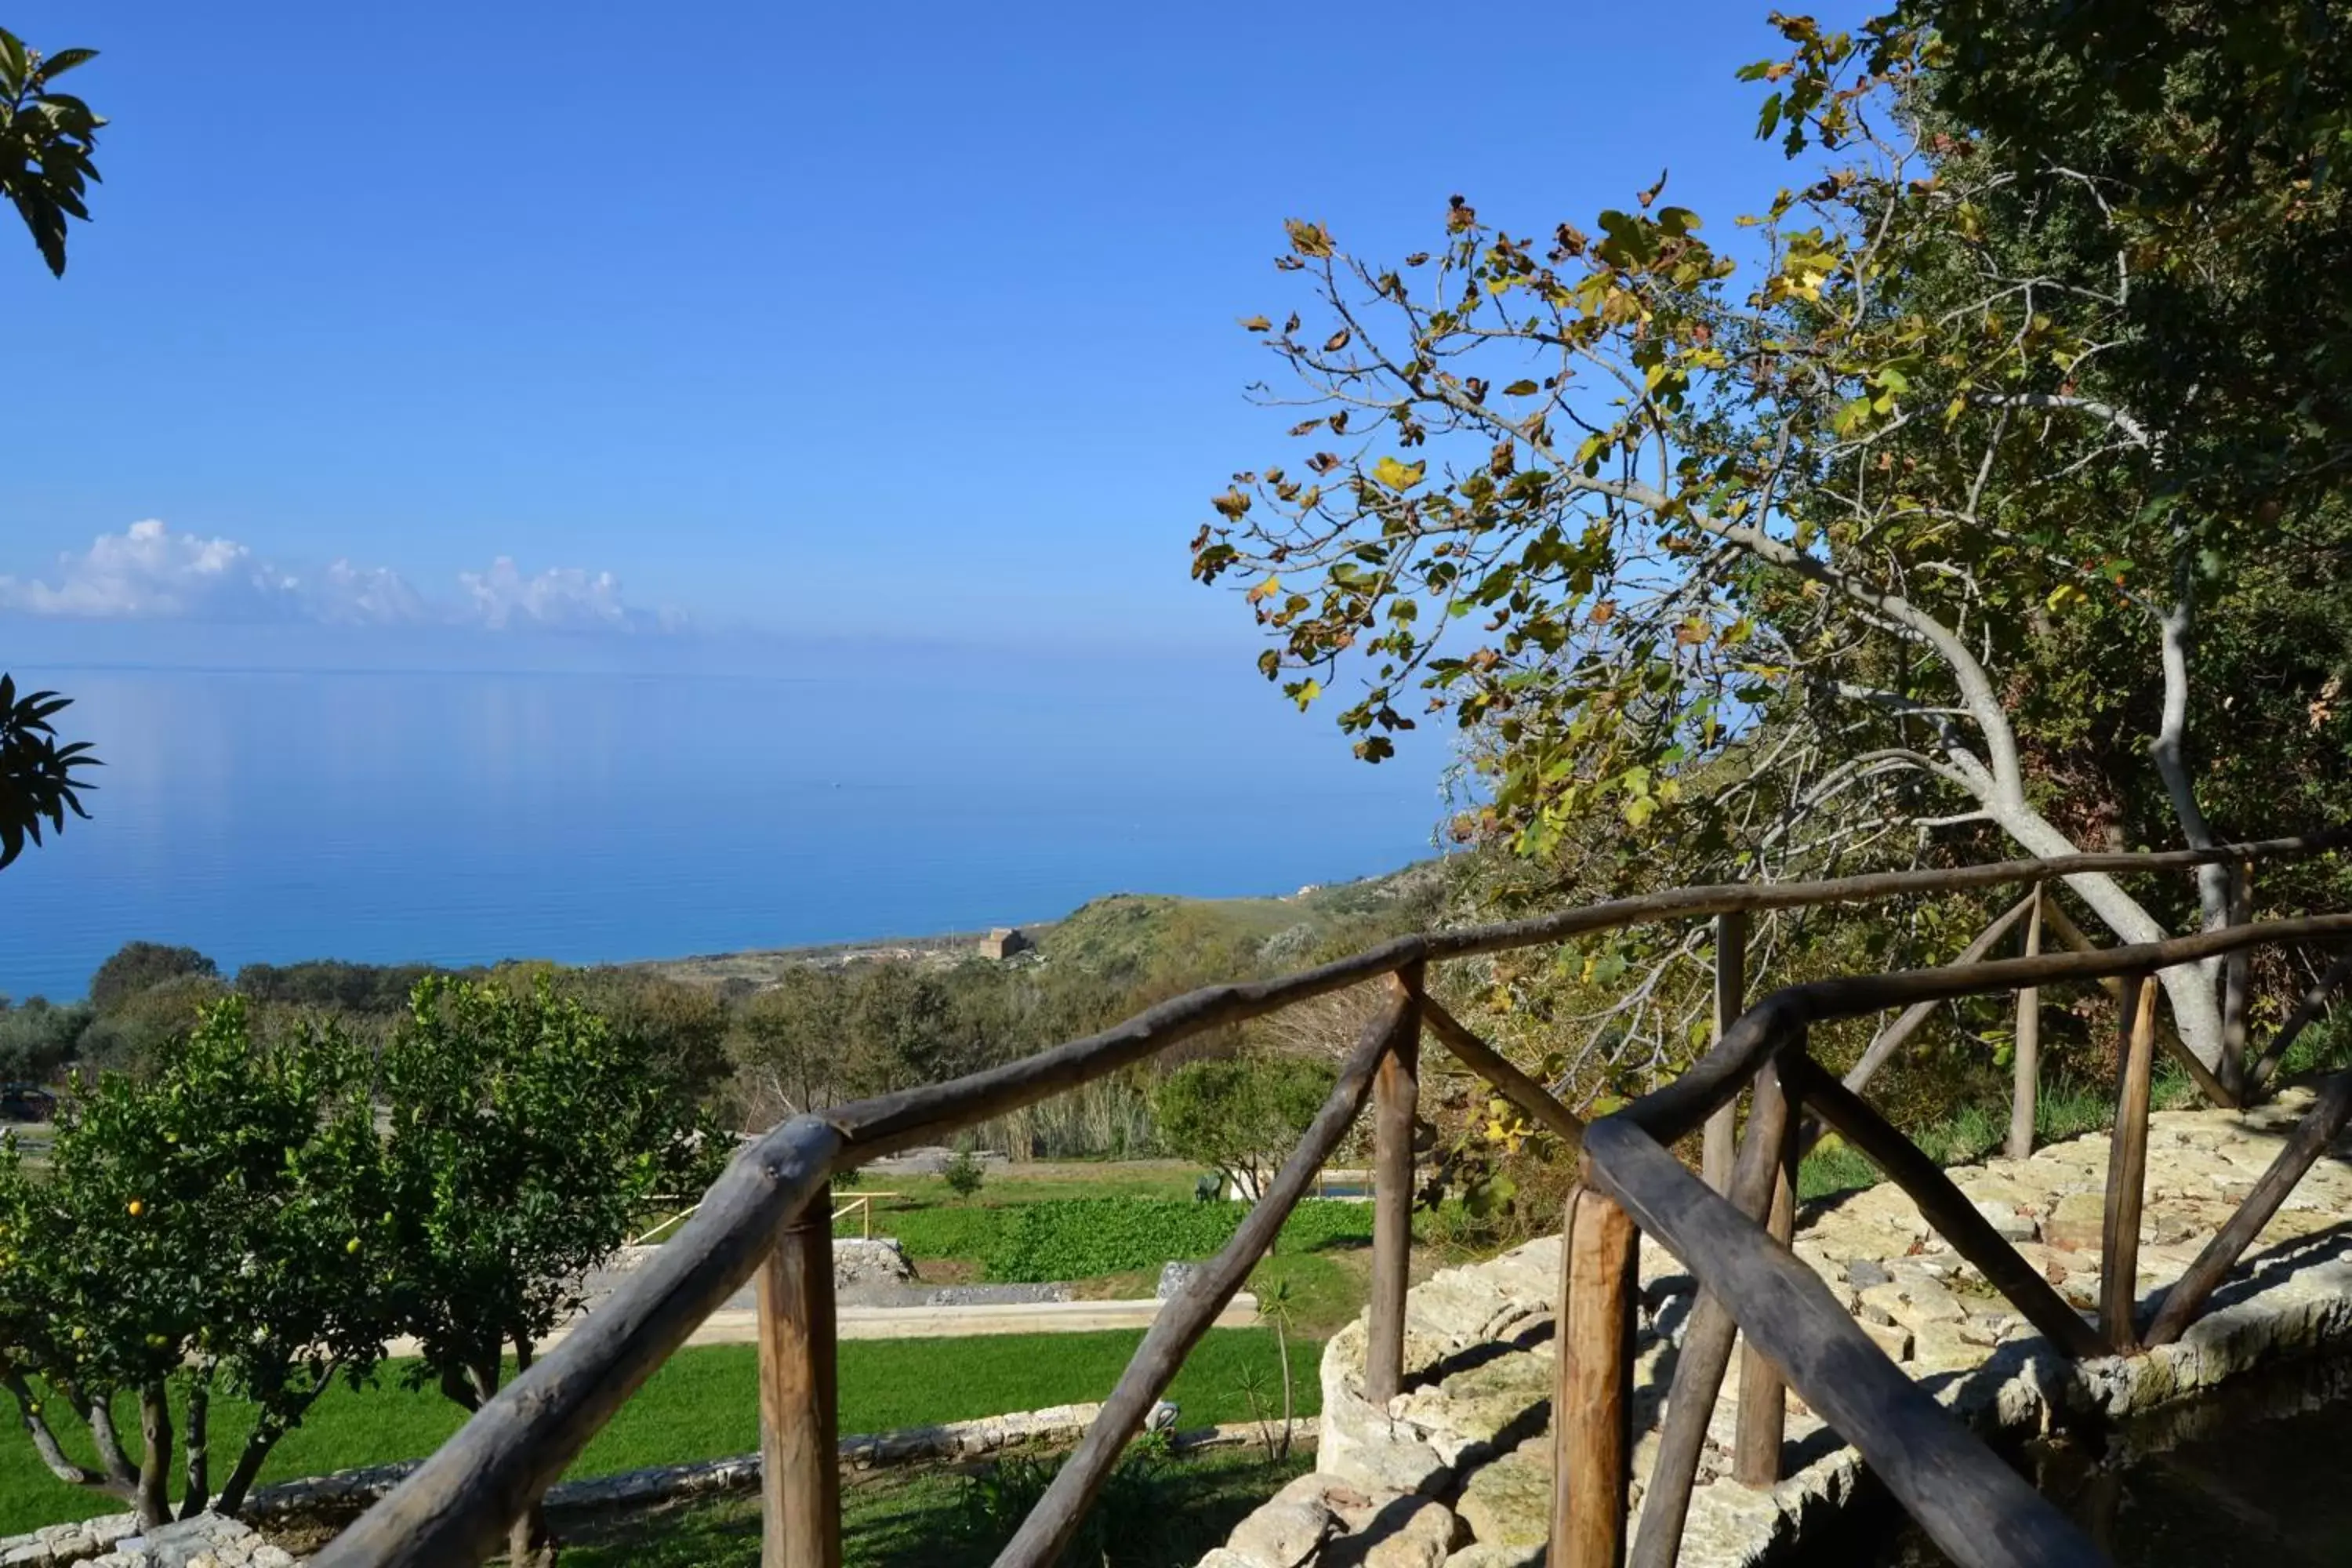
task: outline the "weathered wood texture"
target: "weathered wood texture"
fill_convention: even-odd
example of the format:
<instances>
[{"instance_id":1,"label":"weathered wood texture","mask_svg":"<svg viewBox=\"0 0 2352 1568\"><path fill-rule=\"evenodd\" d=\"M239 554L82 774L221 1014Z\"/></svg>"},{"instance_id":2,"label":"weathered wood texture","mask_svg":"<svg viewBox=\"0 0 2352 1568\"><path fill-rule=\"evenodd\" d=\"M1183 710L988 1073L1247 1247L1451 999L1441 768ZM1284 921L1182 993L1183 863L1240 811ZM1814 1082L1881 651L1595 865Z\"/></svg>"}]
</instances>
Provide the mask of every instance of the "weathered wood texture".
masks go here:
<instances>
[{"instance_id":1,"label":"weathered wood texture","mask_svg":"<svg viewBox=\"0 0 2352 1568\"><path fill-rule=\"evenodd\" d=\"M2167 1293L2144 1341L2150 1348L2174 1342L2191 1324L2207 1300L2272 1219L2303 1177L2352 1118L2352 1070L2332 1076L2246 1199Z\"/></svg>"},{"instance_id":2,"label":"weathered wood texture","mask_svg":"<svg viewBox=\"0 0 2352 1568\"><path fill-rule=\"evenodd\" d=\"M2330 996L2352 976L2352 949L2339 954L2305 994L2293 1013L2283 1023L2247 1078L2251 1090L2263 1090L2297 1037L2321 1014Z\"/></svg>"},{"instance_id":3,"label":"weathered wood texture","mask_svg":"<svg viewBox=\"0 0 2352 1568\"><path fill-rule=\"evenodd\" d=\"M1423 1024L1458 1061L1483 1079L1532 1121L1561 1139L1571 1157L1580 1150L1584 1121L1567 1109L1549 1090L1504 1058L1457 1020L1436 1001L1424 994L1421 1002Z\"/></svg>"},{"instance_id":4,"label":"weathered wood texture","mask_svg":"<svg viewBox=\"0 0 2352 1568\"><path fill-rule=\"evenodd\" d=\"M2104 1212L2100 1311L2100 1332L2119 1352L2137 1348L2136 1317L2137 1262L2140 1222L2144 1204L2156 1006L2158 989L2151 974L2126 979L2124 1005L2119 1007L2118 1076L2116 1111L2111 1137Z\"/></svg>"},{"instance_id":5,"label":"weathered wood texture","mask_svg":"<svg viewBox=\"0 0 2352 1568\"><path fill-rule=\"evenodd\" d=\"M1785 1075L1809 1110L1831 1126L1911 1198L1924 1218L2035 1328L2067 1355L2080 1360L2110 1354L2106 1342L1995 1229L1941 1168L1869 1105L1812 1060L1790 1055L1781 1058Z\"/></svg>"},{"instance_id":6,"label":"weathered wood texture","mask_svg":"<svg viewBox=\"0 0 2352 1568\"><path fill-rule=\"evenodd\" d=\"M1194 1347L1270 1246L1284 1221L1311 1185L1320 1167L1362 1111L1381 1062L1409 1025L1410 1001L1401 992L1366 1026L1324 1105L1276 1175L1224 1248L1200 1268L1161 1310L1094 1423L995 1563L995 1568L1041 1568L1057 1563L1122 1453Z\"/></svg>"},{"instance_id":7,"label":"weathered wood texture","mask_svg":"<svg viewBox=\"0 0 2352 1568\"><path fill-rule=\"evenodd\" d=\"M2239 1109L2244 1102L2242 1093L2200 1059L2179 1037L2170 1019L2159 1013L2157 1023L2157 1044L2190 1075L2208 1102L2222 1109ZM2048 931L2074 953L2086 955L2114 951L2099 947L2067 914L2053 895L2045 901L2044 917ZM2120 972L2097 976L2097 984L2121 1006L2126 980Z\"/></svg>"},{"instance_id":8,"label":"weathered wood texture","mask_svg":"<svg viewBox=\"0 0 2352 1568\"><path fill-rule=\"evenodd\" d=\"M1827 979L1785 987L1750 1007L1722 1042L1670 1083L1639 1098L1619 1113L1661 1142L1670 1142L1692 1132L1756 1070L1778 1032L1933 1000L2010 993L2023 986L2093 981L2221 957L2240 948L2304 942L2334 942L2352 939L2352 913L2263 922L2153 942L2064 954L1990 961L1974 965ZM2212 1081L2200 1065L2200 1085Z\"/></svg>"},{"instance_id":9,"label":"weathered wood texture","mask_svg":"<svg viewBox=\"0 0 2352 1568\"><path fill-rule=\"evenodd\" d=\"M607 1419L715 1309L746 1282L786 1221L820 1191L843 1142L837 1128L803 1117L771 1131L737 1156L691 1219L630 1280L475 1415L410 1477L311 1560L317 1568L438 1568L481 1562L502 1545L506 1528L562 1473Z\"/></svg>"},{"instance_id":10,"label":"weathered wood texture","mask_svg":"<svg viewBox=\"0 0 2352 1568\"><path fill-rule=\"evenodd\" d=\"M1745 912L1732 911L1716 917L1712 1043L1718 1046L1747 1004L1746 958L1748 921ZM1738 1110L1736 1100L1717 1108L1705 1123L1702 1152L1702 1176L1717 1193L1729 1193L1734 1171Z\"/></svg>"},{"instance_id":11,"label":"weathered wood texture","mask_svg":"<svg viewBox=\"0 0 2352 1568\"><path fill-rule=\"evenodd\" d=\"M1943 1004L1939 999L1911 1005L1873 1039L1843 1079L1846 1087L1859 1093L1864 1089L1881 1068ZM2032 910L2042 892L2038 886L1988 925L1952 962L1952 966L1972 964L1983 959L2012 928Z\"/></svg>"},{"instance_id":12,"label":"weathered wood texture","mask_svg":"<svg viewBox=\"0 0 2352 1568\"><path fill-rule=\"evenodd\" d=\"M2017 992L2013 1041L2013 1079L2011 1123L2005 1151L2009 1158L2019 1161L2031 1155L2034 1142L2039 1079L2040 991L2029 985ZM2043 895L2038 888L2030 899L2032 910L2023 941L2023 954L2029 958L2040 954Z\"/></svg>"},{"instance_id":13,"label":"weathered wood texture","mask_svg":"<svg viewBox=\"0 0 2352 1568\"><path fill-rule=\"evenodd\" d=\"M1786 1426L1787 1387L1778 1369L1749 1338L1743 1342L1733 1461L1734 1478L1750 1488L1768 1489L1782 1479L1782 1452ZM1775 1241L1785 1247L1793 1237L1795 1178L1798 1160L1798 1118L1802 1102L1791 1092L1782 1068L1805 1053L1802 1039L1780 1052L1759 1074L1750 1096L1754 1115L1764 1116L1768 1100L1780 1102L1768 1112L1779 1131L1775 1173L1767 1205L1765 1231Z\"/></svg>"},{"instance_id":14,"label":"weathered wood texture","mask_svg":"<svg viewBox=\"0 0 2352 1568\"><path fill-rule=\"evenodd\" d=\"M839 1568L840 1555L837 1386L830 1194L820 1189L787 1226L755 1275L759 1340L763 1568Z\"/></svg>"},{"instance_id":15,"label":"weathered wood texture","mask_svg":"<svg viewBox=\"0 0 2352 1568\"><path fill-rule=\"evenodd\" d=\"M1645 1487L1638 1532L1630 1562L1637 1568L1675 1568L1697 1471L1712 1416L1730 1364L1738 1330L1731 1314L1713 1293L1701 1289L1687 1321L1659 1434L1659 1444ZM1730 1201L1738 1212L1756 1221L1766 1215L1780 1175L1781 1145L1789 1124L1787 1100L1775 1097L1751 1115L1734 1173Z\"/></svg>"},{"instance_id":16,"label":"weathered wood texture","mask_svg":"<svg viewBox=\"0 0 2352 1568\"><path fill-rule=\"evenodd\" d=\"M2247 1088L2251 965L2251 952L2242 949L2223 961L2220 1079L2242 1100ZM2252 882L2251 868L2240 863L2230 868L2229 922L2237 926L2252 922Z\"/></svg>"},{"instance_id":17,"label":"weathered wood texture","mask_svg":"<svg viewBox=\"0 0 2352 1568\"><path fill-rule=\"evenodd\" d=\"M1581 1187L1570 1196L1565 1219L1561 1320L1556 1358L1554 1468L1549 1562L1559 1568L1622 1568L1625 1556L1632 1436L1630 1428L1639 1232L1619 1205L1597 1191Z\"/></svg>"},{"instance_id":18,"label":"weathered wood texture","mask_svg":"<svg viewBox=\"0 0 2352 1568\"><path fill-rule=\"evenodd\" d=\"M1419 963L1401 971L1391 982L1403 1010L1380 1066L1374 1087L1373 1241L1369 1291L1365 1383L1367 1398L1381 1405L1402 1392L1404 1321L1409 1282L1412 1211L1414 1183L1413 1137L1418 1098L1418 1049L1423 973Z\"/></svg>"},{"instance_id":19,"label":"weathered wood texture","mask_svg":"<svg viewBox=\"0 0 2352 1568\"><path fill-rule=\"evenodd\" d=\"M1692 1268L1704 1287L1724 1299L1745 1331L1828 1425L1856 1447L1874 1475L1959 1568L2096 1568L2103 1561L2071 1522L1873 1344L1811 1270L1685 1170L1639 1127L1622 1115L1598 1121L1587 1130L1586 1147L1592 1180Z\"/></svg>"}]
</instances>

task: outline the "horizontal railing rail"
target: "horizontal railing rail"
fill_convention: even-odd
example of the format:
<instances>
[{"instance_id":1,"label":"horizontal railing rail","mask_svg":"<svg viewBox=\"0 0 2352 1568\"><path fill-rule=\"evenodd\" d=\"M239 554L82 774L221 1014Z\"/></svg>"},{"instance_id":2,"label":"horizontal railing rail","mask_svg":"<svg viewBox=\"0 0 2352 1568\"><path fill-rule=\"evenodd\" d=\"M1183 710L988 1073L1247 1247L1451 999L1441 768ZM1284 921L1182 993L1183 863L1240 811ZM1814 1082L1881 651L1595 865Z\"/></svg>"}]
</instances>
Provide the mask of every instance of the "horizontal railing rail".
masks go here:
<instances>
[{"instance_id":1,"label":"horizontal railing rail","mask_svg":"<svg viewBox=\"0 0 2352 1568\"><path fill-rule=\"evenodd\" d=\"M1364 1393L1379 1404L1401 1392L1419 1041L1423 1031L1585 1162L1564 1248L1554 1562L1587 1568L1625 1561L1626 1407L1604 1396L1631 1372L1591 1363L1627 1320L1632 1226L1652 1231L1706 1288L1685 1337L1633 1560L1663 1568L1674 1560L1707 1423L1738 1332L1748 1337L1737 1473L1753 1485L1778 1479L1782 1379L1854 1445L1936 1539L1969 1568L2095 1562L2021 1483L1879 1354L1788 1251L1793 1171L1808 1114L1835 1129L1918 1202L1924 1215L2063 1352L2081 1358L2137 1342L2133 1324L2092 1326L2063 1303L1914 1144L1803 1054L1810 1025L1905 1009L1873 1048L1883 1060L1935 1005L1957 998L2108 981L2133 999L2157 972L2276 945L2352 942L2352 914L2243 924L2157 942L2005 960L1982 957L2030 910L2031 949L2061 879L2235 867L2313 854L2352 838L2342 830L2198 850L2076 856L1779 884L1677 889L1524 920L1403 937L1294 975L1194 990L1096 1034L983 1072L802 1116L753 1140L658 1253L315 1560L325 1568L480 1563L616 1410L717 1306L759 1271L767 1568L836 1568L829 1226L800 1224L836 1173L959 1131L1145 1061L1186 1038L1370 981L1389 988L1311 1128L1223 1250L1165 1305L1097 1420L1001 1557L999 1568L1038 1568L1057 1559L1126 1445L1369 1101L1374 1125L1374 1237ZM1718 1039L1678 1078L1591 1126L1425 994L1424 966L1632 926L1709 917L1717 919ZM2021 884L2030 896L1950 966L1787 985L1744 1010L1744 919L1753 913ZM2263 1227L2253 1199L2187 1277L2145 1337L2174 1336ZM2352 1111L2352 1087L2331 1087L2255 1196L2274 1208ZM2117 1138L2136 1115L2144 1162L2147 1074L2157 1032L2152 1009L2128 1008ZM1718 1197L1666 1152L1705 1124ZM1936 1475L1963 1478L1973 1515L1929 1497ZM1734 1105L1755 1089L1737 1165L1728 1149ZM2198 1082L2216 1103L2235 1104L2238 1091L2209 1071ZM1617 1519L1596 1517L1613 1486ZM1599 1468L1570 1476L1572 1452Z\"/></svg>"}]
</instances>

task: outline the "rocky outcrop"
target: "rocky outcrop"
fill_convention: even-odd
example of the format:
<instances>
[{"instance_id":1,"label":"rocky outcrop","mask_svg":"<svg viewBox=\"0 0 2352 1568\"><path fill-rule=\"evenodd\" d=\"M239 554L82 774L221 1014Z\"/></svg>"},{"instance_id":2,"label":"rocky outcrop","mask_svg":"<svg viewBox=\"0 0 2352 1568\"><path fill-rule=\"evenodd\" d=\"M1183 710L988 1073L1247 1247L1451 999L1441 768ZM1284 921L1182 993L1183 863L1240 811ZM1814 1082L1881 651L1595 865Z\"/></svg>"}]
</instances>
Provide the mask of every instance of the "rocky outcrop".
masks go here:
<instances>
[{"instance_id":1,"label":"rocky outcrop","mask_svg":"<svg viewBox=\"0 0 2352 1568\"><path fill-rule=\"evenodd\" d=\"M877 1286L898 1286L916 1279L916 1269L898 1241L893 1238L835 1237L833 1244L833 1267L836 1289L852 1290Z\"/></svg>"},{"instance_id":2,"label":"rocky outcrop","mask_svg":"<svg viewBox=\"0 0 2352 1568\"><path fill-rule=\"evenodd\" d=\"M32 1535L0 1542L0 1563L11 1568L62 1568L68 1564L88 1564L91 1568L293 1568L296 1560L242 1522L207 1512L142 1532L134 1514L121 1514L45 1529Z\"/></svg>"},{"instance_id":3,"label":"rocky outcrop","mask_svg":"<svg viewBox=\"0 0 2352 1568\"><path fill-rule=\"evenodd\" d=\"M1391 1539L1353 1521L1425 1521L1389 1561L1472 1568L1541 1563L1550 1503L1551 1333L1560 1258L1557 1238L1544 1238L1484 1264L1441 1271L1408 1296L1405 1394L1379 1408L1361 1394L1364 1332L1360 1320L1328 1343L1321 1369L1324 1405L1318 1472L1285 1489L1280 1529L1245 1526L1202 1568L1319 1568L1363 1563ZM2342 1144L2305 1179L2210 1310L2179 1342L2142 1356L2069 1364L1937 1237L1901 1191L1884 1185L1809 1205L1793 1246L1872 1339L1960 1416L1981 1428L2034 1432L2065 1419L2113 1419L2154 1408L2268 1363L2352 1347L2352 1150ZM2299 1089L2246 1114L2198 1110L2153 1116L2137 1289L2145 1310L2187 1267L2269 1164L2311 1098ZM1759 1492L1727 1479L1738 1387L1737 1363L1713 1413L1680 1561L1690 1568L1748 1568L1826 1522L1852 1498L1861 1461L1791 1394L1781 1484ZM2086 1315L2096 1308L2107 1139L2104 1132L1950 1173L1983 1215ZM1696 1285L1675 1259L1643 1237L1634 1385L1633 1508L1655 1455L1655 1429ZM1289 1556L1319 1496L1328 1524L1305 1556Z\"/></svg>"}]
</instances>

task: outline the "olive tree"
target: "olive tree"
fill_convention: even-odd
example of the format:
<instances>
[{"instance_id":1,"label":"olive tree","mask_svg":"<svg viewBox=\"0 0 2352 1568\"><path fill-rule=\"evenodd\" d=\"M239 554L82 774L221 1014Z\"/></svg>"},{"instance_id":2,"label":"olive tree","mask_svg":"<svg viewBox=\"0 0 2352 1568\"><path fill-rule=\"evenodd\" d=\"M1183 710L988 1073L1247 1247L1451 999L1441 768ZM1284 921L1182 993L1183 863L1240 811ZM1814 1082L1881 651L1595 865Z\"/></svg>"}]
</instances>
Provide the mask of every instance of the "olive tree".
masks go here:
<instances>
[{"instance_id":1,"label":"olive tree","mask_svg":"<svg viewBox=\"0 0 2352 1568\"><path fill-rule=\"evenodd\" d=\"M1190 1063L1163 1078L1153 1096L1154 1119L1160 1143L1172 1154L1210 1166L1250 1195L1262 1193L1272 1174L1291 1152L1329 1093L1337 1074L1327 1062L1294 1057L1243 1057Z\"/></svg>"},{"instance_id":2,"label":"olive tree","mask_svg":"<svg viewBox=\"0 0 2352 1568\"><path fill-rule=\"evenodd\" d=\"M365 1057L332 1026L306 1025L275 1039L256 1039L242 998L230 997L205 1010L194 1031L163 1050L150 1076L108 1073L64 1110L45 1177L28 1174L12 1146L0 1157L0 1373L36 1448L53 1476L129 1499L151 1525L172 1517L175 1391L186 1422L175 1446L184 1461L179 1511L239 1508L271 1449L338 1377L355 1384L373 1373L390 1329L385 1268L391 1232ZM256 1417L215 1500L208 1415L215 1389L249 1400ZM85 1424L95 1464L71 1458L49 1407L59 1400ZM116 1401L133 1401L140 1422L137 1460L116 1423Z\"/></svg>"}]
</instances>

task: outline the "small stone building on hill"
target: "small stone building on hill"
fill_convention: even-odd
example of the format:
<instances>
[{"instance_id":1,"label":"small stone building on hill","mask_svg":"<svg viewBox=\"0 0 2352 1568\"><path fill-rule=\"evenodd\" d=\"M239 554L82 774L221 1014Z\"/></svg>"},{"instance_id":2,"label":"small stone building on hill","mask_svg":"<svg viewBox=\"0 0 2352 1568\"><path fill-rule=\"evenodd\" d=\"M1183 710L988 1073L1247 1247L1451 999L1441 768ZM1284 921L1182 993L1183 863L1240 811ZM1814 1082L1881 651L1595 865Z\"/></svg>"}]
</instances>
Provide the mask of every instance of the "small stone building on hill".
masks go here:
<instances>
[{"instance_id":1,"label":"small stone building on hill","mask_svg":"<svg viewBox=\"0 0 2352 1568\"><path fill-rule=\"evenodd\" d=\"M996 961L1002 961L1033 949L1034 944L1029 937L1017 928L995 928L980 942L980 952L983 957Z\"/></svg>"}]
</instances>

